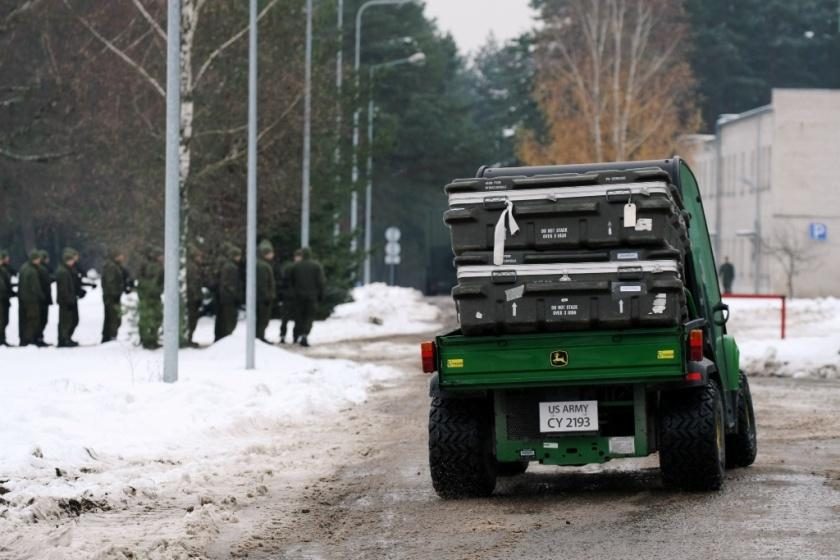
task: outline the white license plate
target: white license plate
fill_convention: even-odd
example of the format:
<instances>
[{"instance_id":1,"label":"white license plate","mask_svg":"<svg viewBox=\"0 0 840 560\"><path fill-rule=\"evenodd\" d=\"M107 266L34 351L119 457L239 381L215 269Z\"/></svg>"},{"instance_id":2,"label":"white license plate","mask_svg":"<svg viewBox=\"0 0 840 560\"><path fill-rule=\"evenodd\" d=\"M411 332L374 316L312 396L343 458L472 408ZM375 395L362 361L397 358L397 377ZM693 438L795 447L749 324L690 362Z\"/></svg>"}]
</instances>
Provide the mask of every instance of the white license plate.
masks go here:
<instances>
[{"instance_id":1,"label":"white license plate","mask_svg":"<svg viewBox=\"0 0 840 560\"><path fill-rule=\"evenodd\" d=\"M587 401L543 402L539 403L540 411L540 432L594 432L598 430L598 412L597 401Z\"/></svg>"}]
</instances>

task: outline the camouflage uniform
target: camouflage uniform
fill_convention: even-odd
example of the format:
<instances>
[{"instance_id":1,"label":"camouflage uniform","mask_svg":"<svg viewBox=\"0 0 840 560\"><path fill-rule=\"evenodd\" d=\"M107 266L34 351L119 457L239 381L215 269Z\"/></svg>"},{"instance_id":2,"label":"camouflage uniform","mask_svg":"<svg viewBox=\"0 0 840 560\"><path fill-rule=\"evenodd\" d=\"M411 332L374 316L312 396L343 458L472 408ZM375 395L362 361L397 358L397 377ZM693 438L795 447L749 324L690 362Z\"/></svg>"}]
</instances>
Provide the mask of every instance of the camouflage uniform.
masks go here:
<instances>
[{"instance_id":1,"label":"camouflage uniform","mask_svg":"<svg viewBox=\"0 0 840 560\"><path fill-rule=\"evenodd\" d=\"M102 287L104 311L104 317L102 335L102 342L106 343L116 339L121 323L122 310L121 297L124 292L130 291L130 285L128 273L119 261L122 257L122 253L118 251L112 251L104 263L102 274Z\"/></svg>"},{"instance_id":2,"label":"camouflage uniform","mask_svg":"<svg viewBox=\"0 0 840 560\"><path fill-rule=\"evenodd\" d=\"M45 328L48 322L49 312L49 308L54 302L52 294L52 284L55 280L49 266L49 256L48 252L40 249L41 263L38 269L42 290L45 296L45 301L40 307L40 324L38 336L38 340L43 341Z\"/></svg>"},{"instance_id":3,"label":"camouflage uniform","mask_svg":"<svg viewBox=\"0 0 840 560\"><path fill-rule=\"evenodd\" d=\"M15 294L12 283L12 274L11 269L8 263L8 253L4 250L0 249L0 346L7 346L6 331L9 321L10 300Z\"/></svg>"},{"instance_id":4,"label":"camouflage uniform","mask_svg":"<svg viewBox=\"0 0 840 560\"><path fill-rule=\"evenodd\" d=\"M42 316L41 308L46 306L46 297L44 293L39 270L41 255L39 251L33 250L30 254L30 259L20 268L18 293L19 305L19 327L20 345L25 346L32 344L43 346L44 342L39 337L41 328Z\"/></svg>"},{"instance_id":5,"label":"camouflage uniform","mask_svg":"<svg viewBox=\"0 0 840 560\"><path fill-rule=\"evenodd\" d=\"M239 266L241 258L241 251L233 245L227 245L225 249L226 256L221 263L218 274L216 301L215 341L217 341L233 333L238 320L238 310L243 298L243 292Z\"/></svg>"},{"instance_id":6,"label":"camouflage uniform","mask_svg":"<svg viewBox=\"0 0 840 560\"><path fill-rule=\"evenodd\" d=\"M265 332L271 318L271 314L276 294L276 287L273 269L270 262L274 257L274 250L272 244L266 240L261 243L259 247L260 257L257 262L257 298L256 321L256 336L261 340L265 341Z\"/></svg>"},{"instance_id":7,"label":"camouflage uniform","mask_svg":"<svg viewBox=\"0 0 840 560\"><path fill-rule=\"evenodd\" d=\"M79 253L73 249L67 247L62 254L62 261L57 268L55 276L56 286L56 302L59 306L58 347L73 347L79 345L71 339L79 322L78 305L78 297L82 287L75 268Z\"/></svg>"},{"instance_id":8,"label":"camouflage uniform","mask_svg":"<svg viewBox=\"0 0 840 560\"><path fill-rule=\"evenodd\" d=\"M289 280L290 288L294 292L295 314L294 339L304 346L309 346L307 338L311 330L317 308L317 304L323 300L326 284L323 268L318 262L311 259L311 251L307 248L302 248L296 254L302 258L291 267Z\"/></svg>"},{"instance_id":9,"label":"camouflage uniform","mask_svg":"<svg viewBox=\"0 0 840 560\"><path fill-rule=\"evenodd\" d=\"M164 272L161 262L162 252L158 249L147 250L146 261L141 265L138 275L138 326L141 345L147 349L155 349L160 347L159 339L163 316L163 308L161 298L163 292Z\"/></svg>"},{"instance_id":10,"label":"camouflage uniform","mask_svg":"<svg viewBox=\"0 0 840 560\"><path fill-rule=\"evenodd\" d=\"M189 248L190 258L187 268L187 320L186 343L190 345L194 345L192 341L200 315L204 297L202 289L204 284L203 279L203 253L196 247L193 246Z\"/></svg>"},{"instance_id":11,"label":"camouflage uniform","mask_svg":"<svg viewBox=\"0 0 840 560\"><path fill-rule=\"evenodd\" d=\"M280 343L285 343L285 339L288 329L288 323L294 320L294 295L290 287L289 281L291 270L294 264L293 262L287 262L280 268L278 287L279 298L281 302L280 311L281 324L279 333L280 337Z\"/></svg>"}]
</instances>

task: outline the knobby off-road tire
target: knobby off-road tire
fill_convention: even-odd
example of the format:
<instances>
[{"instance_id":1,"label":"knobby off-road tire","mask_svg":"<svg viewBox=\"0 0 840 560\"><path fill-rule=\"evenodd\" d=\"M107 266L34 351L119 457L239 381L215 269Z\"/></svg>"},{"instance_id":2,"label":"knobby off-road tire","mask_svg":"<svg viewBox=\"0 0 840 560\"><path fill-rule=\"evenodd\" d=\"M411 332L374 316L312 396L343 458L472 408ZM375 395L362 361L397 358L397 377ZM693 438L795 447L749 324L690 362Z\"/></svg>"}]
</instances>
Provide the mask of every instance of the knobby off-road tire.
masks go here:
<instances>
[{"instance_id":1,"label":"knobby off-road tire","mask_svg":"<svg viewBox=\"0 0 840 560\"><path fill-rule=\"evenodd\" d=\"M440 497L448 499L455 498L485 497L491 495L495 487L497 474L493 445L493 422L492 411L487 403L480 401L434 398L431 405L429 425L429 456L431 476L434 489Z\"/></svg>"},{"instance_id":2,"label":"knobby off-road tire","mask_svg":"<svg viewBox=\"0 0 840 560\"><path fill-rule=\"evenodd\" d=\"M661 406L660 431L660 465L665 485L688 490L711 491L720 489L723 483L726 455L724 411L720 390L715 382L710 381L705 387L671 392L663 395Z\"/></svg>"},{"instance_id":3,"label":"knobby off-road tire","mask_svg":"<svg viewBox=\"0 0 840 560\"><path fill-rule=\"evenodd\" d=\"M750 466L755 460L757 452L757 440L754 410L748 380L745 374L741 371L740 378L740 386L738 398L737 421L737 432L726 436L726 452L727 468L744 467Z\"/></svg>"},{"instance_id":4,"label":"knobby off-road tire","mask_svg":"<svg viewBox=\"0 0 840 560\"><path fill-rule=\"evenodd\" d=\"M497 474L501 477L509 477L524 474L527 470L530 463L526 461L520 461L516 462L497 462L496 465Z\"/></svg>"}]
</instances>

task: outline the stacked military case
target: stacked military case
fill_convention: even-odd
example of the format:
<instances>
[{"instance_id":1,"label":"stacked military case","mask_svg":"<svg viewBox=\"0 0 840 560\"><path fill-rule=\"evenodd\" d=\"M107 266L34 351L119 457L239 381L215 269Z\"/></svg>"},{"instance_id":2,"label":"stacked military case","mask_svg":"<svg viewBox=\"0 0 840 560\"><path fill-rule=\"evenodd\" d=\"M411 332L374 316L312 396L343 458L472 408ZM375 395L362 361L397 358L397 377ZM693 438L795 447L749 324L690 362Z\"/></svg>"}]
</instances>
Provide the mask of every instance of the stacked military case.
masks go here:
<instances>
[{"instance_id":1,"label":"stacked military case","mask_svg":"<svg viewBox=\"0 0 840 560\"><path fill-rule=\"evenodd\" d=\"M603 328L661 327L679 324L687 316L682 271L688 244L686 220L679 194L666 172L657 167L621 172L457 180L446 186L450 206L443 219L450 226L458 283L452 293L457 305L462 333L469 336L514 333L526 333Z\"/></svg>"}]
</instances>

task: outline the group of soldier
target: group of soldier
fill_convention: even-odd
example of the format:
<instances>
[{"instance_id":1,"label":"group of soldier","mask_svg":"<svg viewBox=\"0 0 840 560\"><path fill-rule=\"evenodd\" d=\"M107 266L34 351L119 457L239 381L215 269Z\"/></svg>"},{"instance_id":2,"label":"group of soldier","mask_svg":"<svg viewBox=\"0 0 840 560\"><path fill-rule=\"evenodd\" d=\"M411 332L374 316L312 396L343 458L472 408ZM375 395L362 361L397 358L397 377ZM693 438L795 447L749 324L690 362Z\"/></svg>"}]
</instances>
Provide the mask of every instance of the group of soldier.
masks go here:
<instances>
[{"instance_id":1,"label":"group of soldier","mask_svg":"<svg viewBox=\"0 0 840 560\"><path fill-rule=\"evenodd\" d=\"M73 335L79 321L78 300L86 295L85 287L96 286L85 281L77 266L80 256L78 251L67 247L62 253L62 259L54 273L49 270L49 256L45 251L33 250L18 272L18 286L11 282L15 272L11 267L8 253L0 249L0 346L9 346L5 334L9 319L10 300L17 296L19 303L19 330L20 346L47 346L44 337L49 307L54 303L59 306L58 347L76 347ZM257 267L257 338L267 342L266 330L279 301L281 322L279 343L285 343L289 322L294 321L293 342L306 347L318 304L324 299L326 282L322 266L312 258L308 247L295 251L293 261L275 272L273 245L267 240L260 243ZM117 250L109 253L104 262L101 278L104 313L102 343L116 339L122 320L122 295L137 289L138 330L141 345L148 349L159 348L163 315L163 252L155 247L143 251L135 282L125 267L126 254ZM214 295L216 342L234 332L237 325L240 307L244 304L244 270L241 250L233 244L225 244L217 267L212 272L207 270L203 251L193 245L188 248L185 345L196 346L193 338L205 301L205 288ZM53 303L51 284L56 283L56 299Z\"/></svg>"},{"instance_id":2,"label":"group of soldier","mask_svg":"<svg viewBox=\"0 0 840 560\"><path fill-rule=\"evenodd\" d=\"M35 345L40 347L48 345L44 342L44 331L47 325L49 305L58 304L59 312L58 347L72 347L78 345L72 338L79 321L78 308L78 300L86 295L85 287L95 286L86 281L76 267L80 257L79 252L71 248L66 248L62 253L60 262L53 273L49 268L49 254L42 250L33 250L29 255L29 259L20 267L17 291L12 282L14 272L11 267L9 255L6 251L0 249L0 345L8 346L5 332L10 319L9 314L11 298L16 296L19 301L19 337L21 346ZM52 282L56 283L55 300L53 300Z\"/></svg>"}]
</instances>

